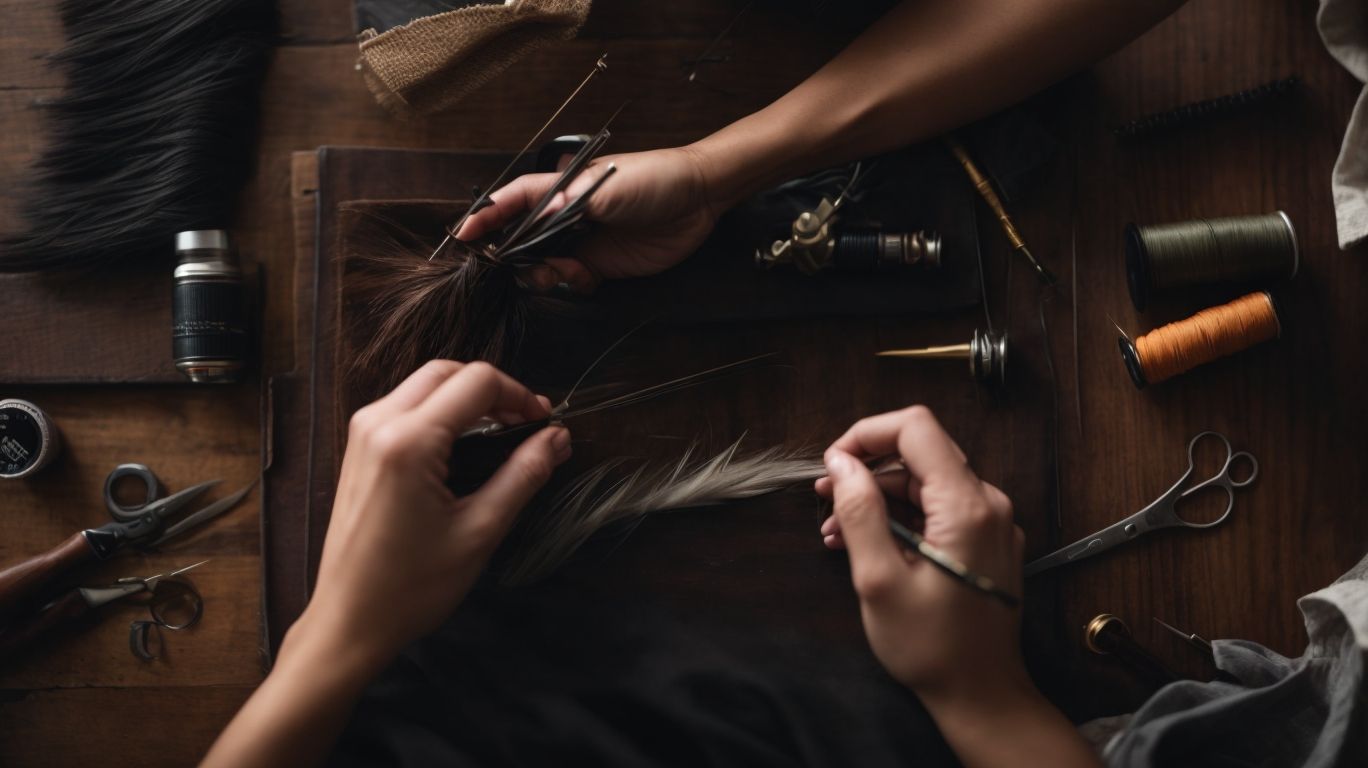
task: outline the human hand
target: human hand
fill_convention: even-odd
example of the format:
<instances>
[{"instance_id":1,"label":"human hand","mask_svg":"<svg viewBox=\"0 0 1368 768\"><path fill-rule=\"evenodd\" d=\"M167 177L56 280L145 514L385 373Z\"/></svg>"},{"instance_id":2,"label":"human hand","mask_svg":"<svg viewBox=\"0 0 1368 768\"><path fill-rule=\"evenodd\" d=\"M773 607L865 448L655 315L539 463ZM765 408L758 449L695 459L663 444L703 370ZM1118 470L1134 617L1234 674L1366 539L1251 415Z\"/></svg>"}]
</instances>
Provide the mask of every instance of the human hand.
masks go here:
<instances>
[{"instance_id":1,"label":"human hand","mask_svg":"<svg viewBox=\"0 0 1368 768\"><path fill-rule=\"evenodd\" d=\"M598 224L577 247L573 256L546 258L545 264L531 268L523 277L534 289L546 291L563 282L579 293L592 291L602 279L650 275L670 268L691 254L711 232L718 215L710 200L700 158L694 149L683 147L596 158L567 189L557 195L546 212L555 212L592 186L611 163L617 170L589 200L585 218ZM554 184L559 174L543 173L522 176L489 195L493 204L471 215L456 236L462 240L475 240L499 229L518 214L531 209Z\"/></svg>"},{"instance_id":2,"label":"human hand","mask_svg":"<svg viewBox=\"0 0 1368 768\"><path fill-rule=\"evenodd\" d=\"M976 478L962 453L926 407L916 406L860 420L824 454L829 475L816 481L817 493L834 501L834 513L820 529L828 547L849 549L852 579L859 598L864 627L874 653L887 670L928 704L988 700L1031 688L1018 647L1020 612L963 585L895 542L888 529L886 494L918 504L925 515L925 540L1017 595L1021 593L1023 532L1013 524L1011 503L1001 490ZM907 471L874 475L864 462L871 458L900 455Z\"/></svg>"},{"instance_id":3,"label":"human hand","mask_svg":"<svg viewBox=\"0 0 1368 768\"><path fill-rule=\"evenodd\" d=\"M349 653L363 657L360 666L375 670L409 642L435 629L459 605L520 511L570 453L569 432L563 427L547 427L526 440L481 488L468 496L456 497L446 486L452 444L465 429L484 415L512 424L548 417L549 403L488 364L433 360L415 372L389 394L356 412L351 421L347 446L314 594L304 615L291 631L345 639Z\"/></svg>"}]
</instances>

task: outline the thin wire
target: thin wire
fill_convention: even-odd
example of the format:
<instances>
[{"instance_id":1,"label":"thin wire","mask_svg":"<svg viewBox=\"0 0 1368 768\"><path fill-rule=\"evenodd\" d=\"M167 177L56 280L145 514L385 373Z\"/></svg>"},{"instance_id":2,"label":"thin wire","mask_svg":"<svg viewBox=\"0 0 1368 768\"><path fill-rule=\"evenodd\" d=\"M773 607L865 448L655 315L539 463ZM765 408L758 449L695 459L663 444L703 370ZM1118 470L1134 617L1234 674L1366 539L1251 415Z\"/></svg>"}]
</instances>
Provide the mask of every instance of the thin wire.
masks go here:
<instances>
[{"instance_id":1,"label":"thin wire","mask_svg":"<svg viewBox=\"0 0 1368 768\"><path fill-rule=\"evenodd\" d=\"M731 20L694 61L692 69L686 77L685 81L690 83L695 81L699 72L700 65L707 62L712 53L721 43L745 14L754 6L754 0L750 0Z\"/></svg>"},{"instance_id":2,"label":"thin wire","mask_svg":"<svg viewBox=\"0 0 1368 768\"><path fill-rule=\"evenodd\" d=\"M1046 314L1046 307L1053 299L1055 294L1052 286L1047 286L1042 289L1038 306L1038 318L1042 334L1042 340L1051 388L1051 422L1050 435L1053 488L1052 494L1054 503L1056 530L1062 530L1062 484L1060 470L1059 434L1060 411L1057 376L1053 358L1049 329Z\"/></svg>"},{"instance_id":3,"label":"thin wire","mask_svg":"<svg viewBox=\"0 0 1368 768\"><path fill-rule=\"evenodd\" d=\"M1074 395L1077 429L1081 442L1085 435L1083 420L1079 327L1078 263L1077 256L1078 212L1079 199L1078 188L1078 154L1076 138L1072 148L1072 198L1070 222L1071 228L1070 254L1071 262L1071 300L1073 352Z\"/></svg>"},{"instance_id":4,"label":"thin wire","mask_svg":"<svg viewBox=\"0 0 1368 768\"><path fill-rule=\"evenodd\" d=\"M987 330L990 335L994 333L993 324L989 302L985 270L982 253L982 245L977 221L976 204L972 199L969 208L972 228L975 234L974 240L976 257L978 266L981 295Z\"/></svg>"},{"instance_id":5,"label":"thin wire","mask_svg":"<svg viewBox=\"0 0 1368 768\"><path fill-rule=\"evenodd\" d=\"M622 335L599 354L582 373L572 386L564 397L558 409L568 409L571 398L589 375L594 370L600 365L607 356L628 339L651 321L649 319L643 321Z\"/></svg>"},{"instance_id":6,"label":"thin wire","mask_svg":"<svg viewBox=\"0 0 1368 768\"><path fill-rule=\"evenodd\" d=\"M690 387L714 375L740 368L764 359L775 357L777 353L766 353L691 374L615 397L575 410L566 411L560 418L565 419L571 418L613 408L639 403L666 394Z\"/></svg>"},{"instance_id":7,"label":"thin wire","mask_svg":"<svg viewBox=\"0 0 1368 768\"><path fill-rule=\"evenodd\" d=\"M607 68L605 52L596 62L593 69L589 73L514 157L493 182L476 199L453 227L447 230L446 236L429 257L429 262L446 246L469 218L486 202L491 191L498 188L515 166L528 151L541 137L550 126L596 75Z\"/></svg>"}]
</instances>

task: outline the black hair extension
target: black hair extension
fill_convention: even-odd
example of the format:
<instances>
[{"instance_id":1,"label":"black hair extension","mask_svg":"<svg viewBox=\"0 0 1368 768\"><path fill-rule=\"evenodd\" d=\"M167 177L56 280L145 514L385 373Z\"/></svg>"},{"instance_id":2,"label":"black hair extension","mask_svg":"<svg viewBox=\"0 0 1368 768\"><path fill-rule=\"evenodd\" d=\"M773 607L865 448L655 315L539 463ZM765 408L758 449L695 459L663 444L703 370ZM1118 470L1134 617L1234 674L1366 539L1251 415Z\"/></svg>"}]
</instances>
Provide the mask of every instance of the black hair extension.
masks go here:
<instances>
[{"instance_id":1,"label":"black hair extension","mask_svg":"<svg viewBox=\"0 0 1368 768\"><path fill-rule=\"evenodd\" d=\"M273 0L61 0L60 9L68 44L48 58L68 76L62 96L39 104L47 110L50 144L35 164L20 211L27 229L0 241L0 271L10 272L89 267L171 257L177 231L228 227L236 196L250 169L257 117L257 95L268 51L275 38L276 16Z\"/></svg>"}]
</instances>

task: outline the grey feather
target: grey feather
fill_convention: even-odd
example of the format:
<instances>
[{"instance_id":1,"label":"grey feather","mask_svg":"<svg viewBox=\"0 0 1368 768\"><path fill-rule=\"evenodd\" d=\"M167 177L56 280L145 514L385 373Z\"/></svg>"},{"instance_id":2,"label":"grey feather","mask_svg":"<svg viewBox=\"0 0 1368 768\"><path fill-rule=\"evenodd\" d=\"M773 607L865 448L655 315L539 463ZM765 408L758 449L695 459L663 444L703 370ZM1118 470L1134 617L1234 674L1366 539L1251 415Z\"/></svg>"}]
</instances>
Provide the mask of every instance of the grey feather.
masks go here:
<instances>
[{"instance_id":1,"label":"grey feather","mask_svg":"<svg viewBox=\"0 0 1368 768\"><path fill-rule=\"evenodd\" d=\"M550 573L584 544L595 532L611 524L638 519L652 513L716 505L771 493L827 474L822 461L810 453L776 447L738 458L739 440L720 453L705 461L694 461L695 448L691 446L675 464L659 467L642 467L617 480L609 479L624 462L608 462L581 476L551 500L546 509L529 517L524 547L514 554L502 578L505 584L529 583Z\"/></svg>"}]
</instances>

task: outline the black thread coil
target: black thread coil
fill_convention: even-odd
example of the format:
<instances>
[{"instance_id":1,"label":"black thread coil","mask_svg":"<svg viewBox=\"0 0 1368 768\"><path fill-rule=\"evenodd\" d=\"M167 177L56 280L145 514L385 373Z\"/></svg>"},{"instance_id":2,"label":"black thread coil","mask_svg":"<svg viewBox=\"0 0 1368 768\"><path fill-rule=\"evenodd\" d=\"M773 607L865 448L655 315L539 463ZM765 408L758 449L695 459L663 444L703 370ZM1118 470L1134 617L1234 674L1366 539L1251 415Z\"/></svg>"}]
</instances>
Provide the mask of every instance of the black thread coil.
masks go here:
<instances>
[{"instance_id":1,"label":"black thread coil","mask_svg":"<svg viewBox=\"0 0 1368 768\"><path fill-rule=\"evenodd\" d=\"M1172 109L1139 117L1116 127L1113 131L1115 135L1124 139L1137 138L1165 130L1182 127L1204 120L1233 113L1265 103L1290 94L1299 85L1299 77L1291 76L1248 89L1206 100L1185 104Z\"/></svg>"},{"instance_id":2,"label":"black thread coil","mask_svg":"<svg viewBox=\"0 0 1368 768\"><path fill-rule=\"evenodd\" d=\"M173 292L173 322L172 335L173 357L176 362L207 361L244 361L246 354L247 334L241 281L233 280L176 282Z\"/></svg>"},{"instance_id":3,"label":"black thread coil","mask_svg":"<svg viewBox=\"0 0 1368 768\"><path fill-rule=\"evenodd\" d=\"M1285 213L1276 212L1265 215L1205 219L1146 226L1128 224L1125 230L1125 247L1128 287L1135 309L1143 311L1152 296L1169 294L1177 290L1202 285L1260 282L1289 279L1299 270L1299 256L1294 227Z\"/></svg>"},{"instance_id":4,"label":"black thread coil","mask_svg":"<svg viewBox=\"0 0 1368 768\"><path fill-rule=\"evenodd\" d=\"M876 270L880 265L880 234L876 231L848 231L839 235L832 259L844 268L867 271Z\"/></svg>"}]
</instances>

